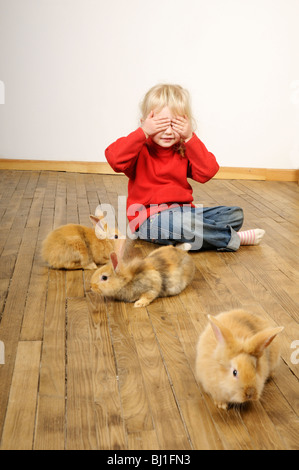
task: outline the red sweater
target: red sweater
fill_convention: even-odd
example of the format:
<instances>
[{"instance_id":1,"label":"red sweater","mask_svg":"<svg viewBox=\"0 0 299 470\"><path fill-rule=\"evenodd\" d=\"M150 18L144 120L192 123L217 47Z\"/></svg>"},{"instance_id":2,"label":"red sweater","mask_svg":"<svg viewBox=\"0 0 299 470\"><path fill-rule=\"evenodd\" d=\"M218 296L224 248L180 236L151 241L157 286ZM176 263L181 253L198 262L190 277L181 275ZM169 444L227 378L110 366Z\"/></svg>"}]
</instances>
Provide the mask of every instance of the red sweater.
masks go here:
<instances>
[{"instance_id":1,"label":"red sweater","mask_svg":"<svg viewBox=\"0 0 299 470\"><path fill-rule=\"evenodd\" d=\"M142 129L140 127L126 137L120 138L106 149L105 154L108 162L115 172L123 172L129 179L128 187L127 216L133 233L149 216L166 208L173 203L184 204L193 204L193 190L186 178L191 178L201 183L208 181L217 173L219 166L213 154L208 151L205 146L195 134L185 145L185 156L183 157L172 148L164 148L154 143L151 138L147 139ZM160 204L167 204L162 208Z\"/></svg>"}]
</instances>

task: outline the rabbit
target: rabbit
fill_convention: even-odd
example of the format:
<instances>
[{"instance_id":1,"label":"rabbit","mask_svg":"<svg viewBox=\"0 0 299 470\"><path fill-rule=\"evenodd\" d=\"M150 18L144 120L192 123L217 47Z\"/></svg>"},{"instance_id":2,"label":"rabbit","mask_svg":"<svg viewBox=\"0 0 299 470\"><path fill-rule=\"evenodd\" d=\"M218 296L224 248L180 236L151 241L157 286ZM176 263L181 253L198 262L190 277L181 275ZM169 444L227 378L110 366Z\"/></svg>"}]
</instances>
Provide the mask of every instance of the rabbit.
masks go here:
<instances>
[{"instance_id":1,"label":"rabbit","mask_svg":"<svg viewBox=\"0 0 299 470\"><path fill-rule=\"evenodd\" d=\"M135 258L127 262L122 261L122 249L118 255L114 251L110 255L110 263L100 268L92 275L91 282L91 288L94 292L98 292L105 296L118 300L129 302L135 302L133 307L145 307L158 297L175 295L184 290L194 277L195 267L193 260L187 252L190 248L190 244L183 244L179 248L169 245L154 250L145 258Z\"/></svg>"},{"instance_id":2,"label":"rabbit","mask_svg":"<svg viewBox=\"0 0 299 470\"><path fill-rule=\"evenodd\" d=\"M120 236L117 230L110 230L106 222L104 222L104 215L99 213L99 216L90 215L90 219L94 226L93 228L77 224L69 224L59 227L48 234L42 245L42 258L52 267L58 269L97 269L97 264L106 264L109 260L109 253L114 250Z\"/></svg>"},{"instance_id":3,"label":"rabbit","mask_svg":"<svg viewBox=\"0 0 299 470\"><path fill-rule=\"evenodd\" d=\"M266 381L272 374L278 364L280 356L280 349L278 341L272 342L278 333L282 331L285 327L272 327L268 322L260 316L243 310L233 310L213 316L207 315L210 322L200 337L197 346L196 367L196 378L202 385L204 389L213 399L216 406L226 410L230 404L240 404L248 401L259 400Z\"/></svg>"}]
</instances>

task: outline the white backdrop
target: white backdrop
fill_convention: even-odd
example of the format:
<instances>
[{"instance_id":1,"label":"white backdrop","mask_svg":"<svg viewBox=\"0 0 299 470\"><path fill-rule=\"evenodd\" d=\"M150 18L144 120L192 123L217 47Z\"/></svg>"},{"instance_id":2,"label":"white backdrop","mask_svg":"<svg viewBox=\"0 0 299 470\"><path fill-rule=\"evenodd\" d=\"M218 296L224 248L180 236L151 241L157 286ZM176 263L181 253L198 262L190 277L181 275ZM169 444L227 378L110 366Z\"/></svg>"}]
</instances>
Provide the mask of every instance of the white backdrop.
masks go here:
<instances>
[{"instance_id":1,"label":"white backdrop","mask_svg":"<svg viewBox=\"0 0 299 470\"><path fill-rule=\"evenodd\" d=\"M135 129L139 124L139 104L146 91L158 82L178 83L189 89L199 137L215 155L222 166L281 168L299 168L299 59L298 55L299 35L299 0L0 0L0 79L5 86L5 104L0 104L0 157L51 160L105 161L104 150L111 142Z\"/></svg>"}]
</instances>

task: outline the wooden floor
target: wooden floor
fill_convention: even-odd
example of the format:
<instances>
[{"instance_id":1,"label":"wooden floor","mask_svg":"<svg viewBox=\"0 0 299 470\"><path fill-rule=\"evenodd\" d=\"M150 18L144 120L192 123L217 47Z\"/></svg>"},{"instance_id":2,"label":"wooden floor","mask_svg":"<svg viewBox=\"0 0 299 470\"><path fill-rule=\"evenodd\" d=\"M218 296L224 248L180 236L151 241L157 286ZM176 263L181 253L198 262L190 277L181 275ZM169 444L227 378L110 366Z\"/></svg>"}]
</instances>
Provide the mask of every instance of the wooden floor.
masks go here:
<instances>
[{"instance_id":1,"label":"wooden floor","mask_svg":"<svg viewBox=\"0 0 299 470\"><path fill-rule=\"evenodd\" d=\"M194 282L178 297L155 300L148 308L136 309L130 304L108 301L99 305L90 290L90 272L50 270L43 262L40 255L41 242L52 228L68 222L90 225L88 217L100 202L117 205L117 195L127 195L126 177L50 172L0 171L0 340L5 347L5 364L0 366L0 449L169 449L176 450L209 449L299 449L299 363L299 351L290 347L299 337L299 188L297 183L213 180L203 185L192 182L196 201L207 205L240 205L245 211L245 228L261 227L267 231L263 243L256 247L242 247L235 253L206 252L192 254L197 268ZM239 306L259 313L286 327L282 335L282 360L275 379L267 384L260 402L241 408L218 410L209 397L204 394L194 377L195 348L198 337L206 324L206 313L214 314ZM149 252L154 246L142 243L143 252Z\"/></svg>"}]
</instances>

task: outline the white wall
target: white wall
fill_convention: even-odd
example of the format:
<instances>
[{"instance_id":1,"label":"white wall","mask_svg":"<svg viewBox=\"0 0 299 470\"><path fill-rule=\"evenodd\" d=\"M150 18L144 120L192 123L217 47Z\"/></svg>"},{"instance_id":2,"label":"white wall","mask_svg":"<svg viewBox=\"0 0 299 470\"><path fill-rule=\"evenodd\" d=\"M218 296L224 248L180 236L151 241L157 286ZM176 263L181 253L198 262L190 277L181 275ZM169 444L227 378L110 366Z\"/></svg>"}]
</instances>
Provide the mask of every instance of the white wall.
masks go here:
<instances>
[{"instance_id":1,"label":"white wall","mask_svg":"<svg viewBox=\"0 0 299 470\"><path fill-rule=\"evenodd\" d=\"M135 129L139 123L139 103L147 89L159 82L179 83L188 88L191 94L194 113L198 123L197 133L216 156L222 166L282 168L299 168L299 125L298 98L299 63L298 56L299 32L298 24L299 0L0 0L0 79L5 85L5 104L0 105L0 157L31 159L105 161L104 150L109 143Z\"/></svg>"}]
</instances>

